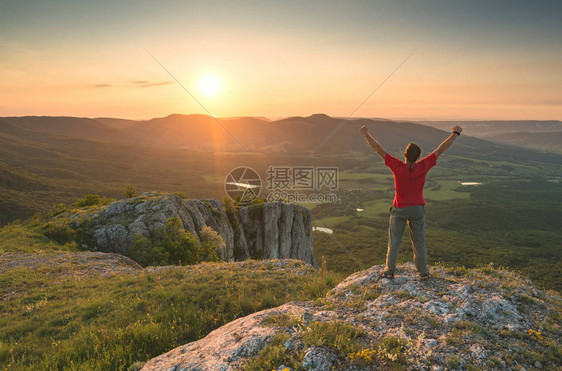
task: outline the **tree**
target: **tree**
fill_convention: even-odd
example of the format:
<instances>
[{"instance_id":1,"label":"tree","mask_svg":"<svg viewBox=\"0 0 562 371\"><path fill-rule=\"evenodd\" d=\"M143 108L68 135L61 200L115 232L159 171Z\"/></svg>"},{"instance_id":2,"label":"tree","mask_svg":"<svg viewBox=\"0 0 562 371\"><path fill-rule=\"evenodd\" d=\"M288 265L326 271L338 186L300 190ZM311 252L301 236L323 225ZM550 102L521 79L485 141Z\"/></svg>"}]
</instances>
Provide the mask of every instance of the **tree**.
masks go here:
<instances>
[{"instance_id":1,"label":"tree","mask_svg":"<svg viewBox=\"0 0 562 371\"><path fill-rule=\"evenodd\" d=\"M134 186L130 185L129 185L124 192L125 199L126 198L131 198L136 196L136 190Z\"/></svg>"},{"instance_id":2,"label":"tree","mask_svg":"<svg viewBox=\"0 0 562 371\"><path fill-rule=\"evenodd\" d=\"M199 245L196 237L184 229L181 220L176 217L167 219L165 227L155 231L150 239L143 236L137 235L133 243L129 248L128 253L129 256L144 266L153 265L179 264L184 265L196 264L205 261L218 261L218 256L217 251L224 249L225 244L221 236L209 227L203 229L201 242Z\"/></svg>"}]
</instances>

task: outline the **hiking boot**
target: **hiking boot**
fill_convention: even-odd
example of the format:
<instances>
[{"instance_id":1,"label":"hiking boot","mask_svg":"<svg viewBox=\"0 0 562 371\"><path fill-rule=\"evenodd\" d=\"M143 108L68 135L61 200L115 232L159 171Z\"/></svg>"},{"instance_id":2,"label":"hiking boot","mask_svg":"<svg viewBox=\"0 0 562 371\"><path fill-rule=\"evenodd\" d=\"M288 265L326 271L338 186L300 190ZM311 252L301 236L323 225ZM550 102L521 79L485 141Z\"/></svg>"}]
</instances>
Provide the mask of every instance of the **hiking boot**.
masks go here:
<instances>
[{"instance_id":1,"label":"hiking boot","mask_svg":"<svg viewBox=\"0 0 562 371\"><path fill-rule=\"evenodd\" d=\"M387 273L386 271L382 270L379 274L379 278L383 278L392 279L394 278L394 273Z\"/></svg>"}]
</instances>

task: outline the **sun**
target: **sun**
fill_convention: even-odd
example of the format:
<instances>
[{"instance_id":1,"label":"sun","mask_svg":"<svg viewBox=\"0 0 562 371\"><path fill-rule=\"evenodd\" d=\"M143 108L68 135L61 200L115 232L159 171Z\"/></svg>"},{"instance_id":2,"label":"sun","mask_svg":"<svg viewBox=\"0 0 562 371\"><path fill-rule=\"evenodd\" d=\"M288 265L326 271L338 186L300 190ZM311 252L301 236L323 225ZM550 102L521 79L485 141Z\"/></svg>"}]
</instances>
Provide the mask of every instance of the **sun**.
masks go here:
<instances>
[{"instance_id":1,"label":"sun","mask_svg":"<svg viewBox=\"0 0 562 371\"><path fill-rule=\"evenodd\" d=\"M223 87L222 83L220 79L217 75L213 74L207 74L199 79L198 84L199 91L205 96L210 97L214 97L218 95L222 91Z\"/></svg>"}]
</instances>

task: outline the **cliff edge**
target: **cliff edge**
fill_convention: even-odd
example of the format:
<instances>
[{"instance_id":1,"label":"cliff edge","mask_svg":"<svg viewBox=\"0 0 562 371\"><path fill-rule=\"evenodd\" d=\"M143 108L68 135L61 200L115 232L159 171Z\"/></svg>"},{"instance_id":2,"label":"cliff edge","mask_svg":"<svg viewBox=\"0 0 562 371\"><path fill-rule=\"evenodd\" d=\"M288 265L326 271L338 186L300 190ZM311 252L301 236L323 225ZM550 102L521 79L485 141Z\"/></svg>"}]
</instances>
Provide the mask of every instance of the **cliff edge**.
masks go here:
<instances>
[{"instance_id":1,"label":"cliff edge","mask_svg":"<svg viewBox=\"0 0 562 371\"><path fill-rule=\"evenodd\" d=\"M432 267L433 278L428 281L420 281L412 263L399 266L394 280L379 279L378 273L382 266L375 266L352 275L330 291L325 298L311 302L293 302L238 319L212 332L203 339L178 347L147 362L142 370L313 370L363 370L396 369L434 370L457 369L559 369L561 360L560 331L561 298L556 293L539 291L530 281L512 272L490 267L475 269Z\"/></svg>"},{"instance_id":2,"label":"cliff edge","mask_svg":"<svg viewBox=\"0 0 562 371\"><path fill-rule=\"evenodd\" d=\"M247 206L238 206L225 204L215 199L200 200L195 198L187 200L173 194L152 192L147 192L140 196L116 201L108 205L92 209L80 210L73 213L66 212L55 217L53 222L67 224L75 231L81 249L86 250L117 253L126 255L136 236L151 237L158 230L164 227L169 218L179 218L183 228L192 234L199 244L202 230L207 226L213 229L222 237L225 246L216 252L222 261L239 261L249 259L281 259L288 258L301 260L317 268L313 252L312 228L310 210L299 205L276 202L269 202Z\"/></svg>"}]
</instances>

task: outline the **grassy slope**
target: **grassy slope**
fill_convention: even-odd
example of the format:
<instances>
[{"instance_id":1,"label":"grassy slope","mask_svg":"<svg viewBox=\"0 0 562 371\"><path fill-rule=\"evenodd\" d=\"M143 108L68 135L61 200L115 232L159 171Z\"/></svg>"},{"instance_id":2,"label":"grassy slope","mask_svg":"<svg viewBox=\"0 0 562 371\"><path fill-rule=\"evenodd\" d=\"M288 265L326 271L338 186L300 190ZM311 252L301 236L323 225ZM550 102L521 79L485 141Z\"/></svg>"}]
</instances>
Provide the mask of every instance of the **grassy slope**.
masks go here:
<instances>
[{"instance_id":1,"label":"grassy slope","mask_svg":"<svg viewBox=\"0 0 562 371\"><path fill-rule=\"evenodd\" d=\"M540 133L534 133L517 132L513 133L507 133L500 135L490 137L489 140L502 143L510 144L544 151L553 152L561 154L562 152L562 132Z\"/></svg>"},{"instance_id":2,"label":"grassy slope","mask_svg":"<svg viewBox=\"0 0 562 371\"><path fill-rule=\"evenodd\" d=\"M214 329L238 317L293 300L308 300L321 297L344 277L321 270L317 272L297 260L285 263L249 261L240 263L206 263L189 267L166 267L155 270L141 269L132 274L119 274L107 277L97 276L83 277L84 266L75 264L53 265L47 262L32 267L7 268L8 262L0 260L0 295L3 299L0 305L0 367L8 369L78 369L91 370L126 369L137 362L142 362L184 343L199 339ZM51 254L64 254L68 258L81 253L65 251L76 249L71 245L61 246L44 239L33 226L14 225L3 228L1 249L5 251L20 251L20 254L32 253L35 260Z\"/></svg>"},{"instance_id":3,"label":"grassy slope","mask_svg":"<svg viewBox=\"0 0 562 371\"><path fill-rule=\"evenodd\" d=\"M344 277L324 270L317 271L298 261L290 261L286 263L251 261L236 263L207 263L185 267L175 266L143 269L131 261L125 266L118 258L112 265L79 251L75 243L58 244L45 237L42 232L45 219L35 218L26 223L15 222L0 228L0 322L0 369L45 369L124 370L136 363L142 362L184 343L199 339L214 329L240 316L295 300L308 300L321 297ZM100 276L107 271L116 273L111 276ZM133 265L137 267L132 273L128 273Z\"/></svg>"},{"instance_id":4,"label":"grassy slope","mask_svg":"<svg viewBox=\"0 0 562 371\"><path fill-rule=\"evenodd\" d=\"M46 212L53 205L63 202L68 203L91 193L95 193L115 198L121 198L126 187L133 184L139 192L158 190L173 192L180 191L192 198L215 197L222 198L224 194L222 182L228 171L251 158L252 166L263 168L263 158L243 154L237 155L226 155L184 150L151 149L142 147L110 144L87 140L64 137L17 128L17 132L0 130L0 226L16 219L27 219L37 212ZM207 180L203 177L217 175L221 176ZM4 123L0 122L0 128L5 129Z\"/></svg>"}]
</instances>

